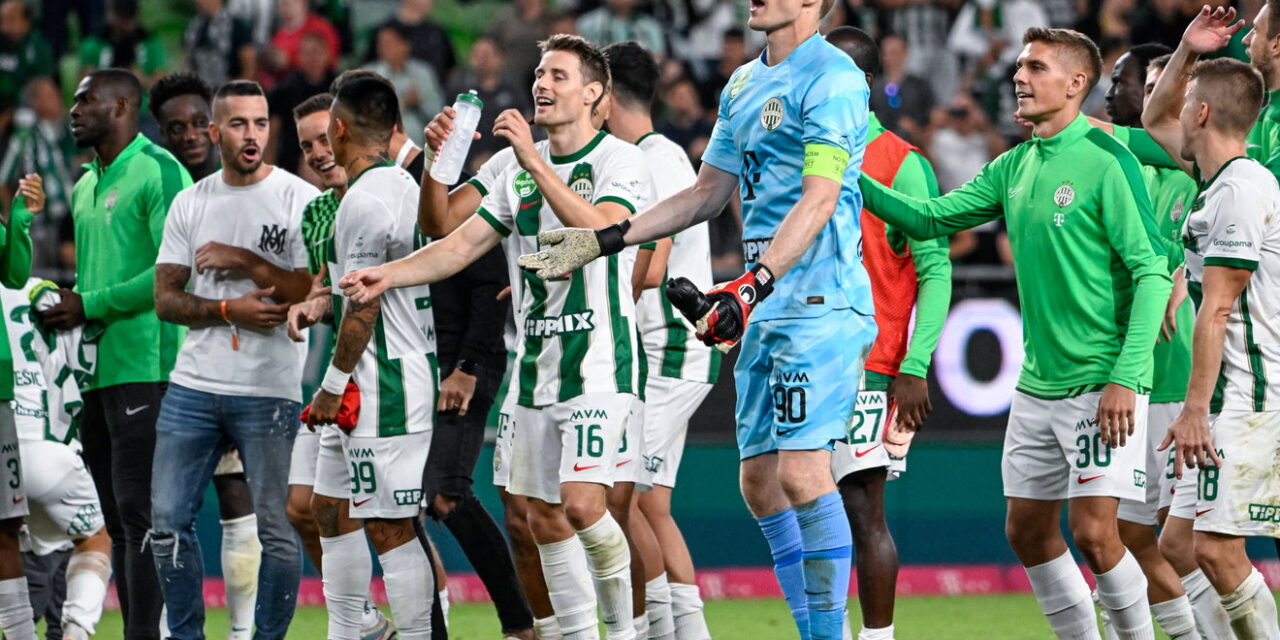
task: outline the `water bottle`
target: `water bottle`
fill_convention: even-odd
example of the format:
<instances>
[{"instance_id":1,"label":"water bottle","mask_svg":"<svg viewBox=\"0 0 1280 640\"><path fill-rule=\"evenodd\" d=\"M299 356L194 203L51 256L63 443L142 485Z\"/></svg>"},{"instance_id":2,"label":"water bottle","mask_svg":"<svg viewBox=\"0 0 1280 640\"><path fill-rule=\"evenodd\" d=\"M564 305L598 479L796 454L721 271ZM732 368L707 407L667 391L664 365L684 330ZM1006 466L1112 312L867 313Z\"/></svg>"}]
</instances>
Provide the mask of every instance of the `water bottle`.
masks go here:
<instances>
[{"instance_id":1,"label":"water bottle","mask_svg":"<svg viewBox=\"0 0 1280 640\"><path fill-rule=\"evenodd\" d=\"M432 179L444 185L452 185L460 179L462 168L478 125L483 105L475 90L458 95L453 107L455 111L454 128L442 146L437 152L429 174Z\"/></svg>"}]
</instances>

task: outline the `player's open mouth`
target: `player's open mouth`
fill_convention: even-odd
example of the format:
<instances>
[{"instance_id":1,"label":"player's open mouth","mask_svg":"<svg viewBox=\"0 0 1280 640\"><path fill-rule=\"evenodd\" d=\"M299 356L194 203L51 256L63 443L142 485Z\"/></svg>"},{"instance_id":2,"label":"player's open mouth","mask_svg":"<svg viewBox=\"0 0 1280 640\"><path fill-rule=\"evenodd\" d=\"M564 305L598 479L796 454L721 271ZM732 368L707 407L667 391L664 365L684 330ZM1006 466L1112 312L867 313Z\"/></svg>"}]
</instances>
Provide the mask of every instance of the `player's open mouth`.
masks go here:
<instances>
[{"instance_id":1,"label":"player's open mouth","mask_svg":"<svg viewBox=\"0 0 1280 640\"><path fill-rule=\"evenodd\" d=\"M535 107L540 109L545 107L548 108L554 105L554 101L549 97L544 96L540 96L535 98Z\"/></svg>"},{"instance_id":2,"label":"player's open mouth","mask_svg":"<svg viewBox=\"0 0 1280 640\"><path fill-rule=\"evenodd\" d=\"M336 162L331 162L318 168L317 171L322 174L326 174L333 171L337 168Z\"/></svg>"},{"instance_id":3,"label":"player's open mouth","mask_svg":"<svg viewBox=\"0 0 1280 640\"><path fill-rule=\"evenodd\" d=\"M1015 95L1018 100L1026 99L1030 99L1034 97L1031 93L1023 91L1016 91Z\"/></svg>"},{"instance_id":4,"label":"player's open mouth","mask_svg":"<svg viewBox=\"0 0 1280 640\"><path fill-rule=\"evenodd\" d=\"M758 9L762 9L765 5L764 0L751 0L749 10L753 13Z\"/></svg>"},{"instance_id":5,"label":"player's open mouth","mask_svg":"<svg viewBox=\"0 0 1280 640\"><path fill-rule=\"evenodd\" d=\"M259 150L256 146L244 148L241 152L241 155L244 160L248 162L255 162L259 157Z\"/></svg>"}]
</instances>

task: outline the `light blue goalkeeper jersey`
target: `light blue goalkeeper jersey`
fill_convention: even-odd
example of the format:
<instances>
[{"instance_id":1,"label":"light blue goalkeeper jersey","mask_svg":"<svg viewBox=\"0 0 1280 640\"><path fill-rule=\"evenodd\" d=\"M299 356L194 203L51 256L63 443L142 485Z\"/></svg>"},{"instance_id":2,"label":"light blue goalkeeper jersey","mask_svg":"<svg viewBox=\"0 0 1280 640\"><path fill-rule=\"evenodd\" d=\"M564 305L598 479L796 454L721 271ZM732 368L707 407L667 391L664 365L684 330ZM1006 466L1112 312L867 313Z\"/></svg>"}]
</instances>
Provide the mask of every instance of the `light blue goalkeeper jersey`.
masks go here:
<instances>
[{"instance_id":1,"label":"light blue goalkeeper jersey","mask_svg":"<svg viewBox=\"0 0 1280 640\"><path fill-rule=\"evenodd\" d=\"M858 183L868 128L868 88L864 74L847 55L815 33L778 64L768 67L763 56L737 69L722 93L715 127L702 160L724 171L739 175L743 215L743 256L750 266L764 254L785 216L801 198L806 145L832 146L850 154L836 212L797 264L776 282L774 293L753 311L752 321L816 317L835 309L851 308L868 317L873 311L870 283L861 261L861 233L859 215L863 205Z\"/></svg>"}]
</instances>

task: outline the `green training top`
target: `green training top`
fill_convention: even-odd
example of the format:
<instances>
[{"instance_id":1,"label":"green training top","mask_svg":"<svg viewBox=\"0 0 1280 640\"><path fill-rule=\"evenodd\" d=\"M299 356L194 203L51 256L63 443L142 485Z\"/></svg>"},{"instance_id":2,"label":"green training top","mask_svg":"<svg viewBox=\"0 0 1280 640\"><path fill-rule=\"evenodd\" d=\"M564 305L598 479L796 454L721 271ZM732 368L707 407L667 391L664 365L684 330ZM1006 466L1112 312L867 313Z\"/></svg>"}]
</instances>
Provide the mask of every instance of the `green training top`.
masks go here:
<instances>
[{"instance_id":1,"label":"green training top","mask_svg":"<svg viewBox=\"0 0 1280 640\"><path fill-rule=\"evenodd\" d=\"M14 199L8 226L0 226L0 284L11 289L22 289L30 275L32 252L32 245L29 230L33 216L27 209L23 198L19 196ZM14 399L14 367L6 327L0 325L0 401L10 401Z\"/></svg>"},{"instance_id":2,"label":"green training top","mask_svg":"<svg viewBox=\"0 0 1280 640\"><path fill-rule=\"evenodd\" d=\"M308 257L308 265L311 275L318 275L326 262L326 242L333 236L334 224L340 200L334 189L330 188L312 200L305 206L302 214L301 231ZM325 285L329 285L329 280L326 276Z\"/></svg>"},{"instance_id":3,"label":"green training top","mask_svg":"<svg viewBox=\"0 0 1280 640\"><path fill-rule=\"evenodd\" d=\"M176 194L193 183L186 169L167 151L139 134L108 166L101 166L98 157L84 167L88 170L77 182L73 191L72 210L76 243L77 290L82 296L86 318L100 320L104 324L96 371L86 390L128 383L167 381L185 330L180 326L159 321L154 310L154 268L169 206Z\"/></svg>"},{"instance_id":4,"label":"green training top","mask_svg":"<svg viewBox=\"0 0 1280 640\"><path fill-rule=\"evenodd\" d=\"M1024 329L1025 357L1017 389L1038 397L1063 398L1101 389L1108 381L1145 393L1150 392L1153 348L1171 286L1165 252L1138 165L1132 154L1111 136L1093 127L1082 114L1054 137L1028 140L996 158L968 183L942 197L924 201L904 196L865 177L860 181L868 209L916 239L944 236L1004 216L1014 257Z\"/></svg>"},{"instance_id":5,"label":"green training top","mask_svg":"<svg viewBox=\"0 0 1280 640\"><path fill-rule=\"evenodd\" d=\"M933 352L936 348L949 310L951 295L951 263L949 257L949 240L944 237L925 240L913 240L890 225L886 225L886 235L891 248L900 255L904 247L909 246L918 281L915 325L908 344L908 350L899 367L900 372L922 378L926 377ZM937 197L939 193L936 177L931 165L920 153L912 151L903 162L894 178L893 189L902 194L921 199ZM870 114L867 140L873 140L886 130L875 115Z\"/></svg>"}]
</instances>

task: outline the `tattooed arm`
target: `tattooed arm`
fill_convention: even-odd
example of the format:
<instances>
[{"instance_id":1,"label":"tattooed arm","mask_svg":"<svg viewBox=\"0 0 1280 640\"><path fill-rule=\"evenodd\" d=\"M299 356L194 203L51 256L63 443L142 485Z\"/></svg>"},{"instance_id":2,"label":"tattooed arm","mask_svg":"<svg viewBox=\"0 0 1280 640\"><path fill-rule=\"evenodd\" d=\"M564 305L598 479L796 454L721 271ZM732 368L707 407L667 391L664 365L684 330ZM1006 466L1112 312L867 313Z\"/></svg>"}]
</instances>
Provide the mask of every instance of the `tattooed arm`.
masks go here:
<instances>
[{"instance_id":1,"label":"tattooed arm","mask_svg":"<svg viewBox=\"0 0 1280 640\"><path fill-rule=\"evenodd\" d=\"M183 265L161 263L156 265L154 292L156 313L161 320L194 328L203 328L226 324L231 324L266 329L279 325L285 321L289 304L270 304L263 299L274 294L274 287L253 290L240 297L226 301L226 320L222 314L222 300L212 300L193 295L185 290L191 275L191 268Z\"/></svg>"},{"instance_id":2,"label":"tattooed arm","mask_svg":"<svg viewBox=\"0 0 1280 640\"><path fill-rule=\"evenodd\" d=\"M348 300L346 309L344 309L332 358L333 365L341 371L352 372L364 352L374 331L374 327L380 312L380 299L375 299L367 303L358 303Z\"/></svg>"}]
</instances>

